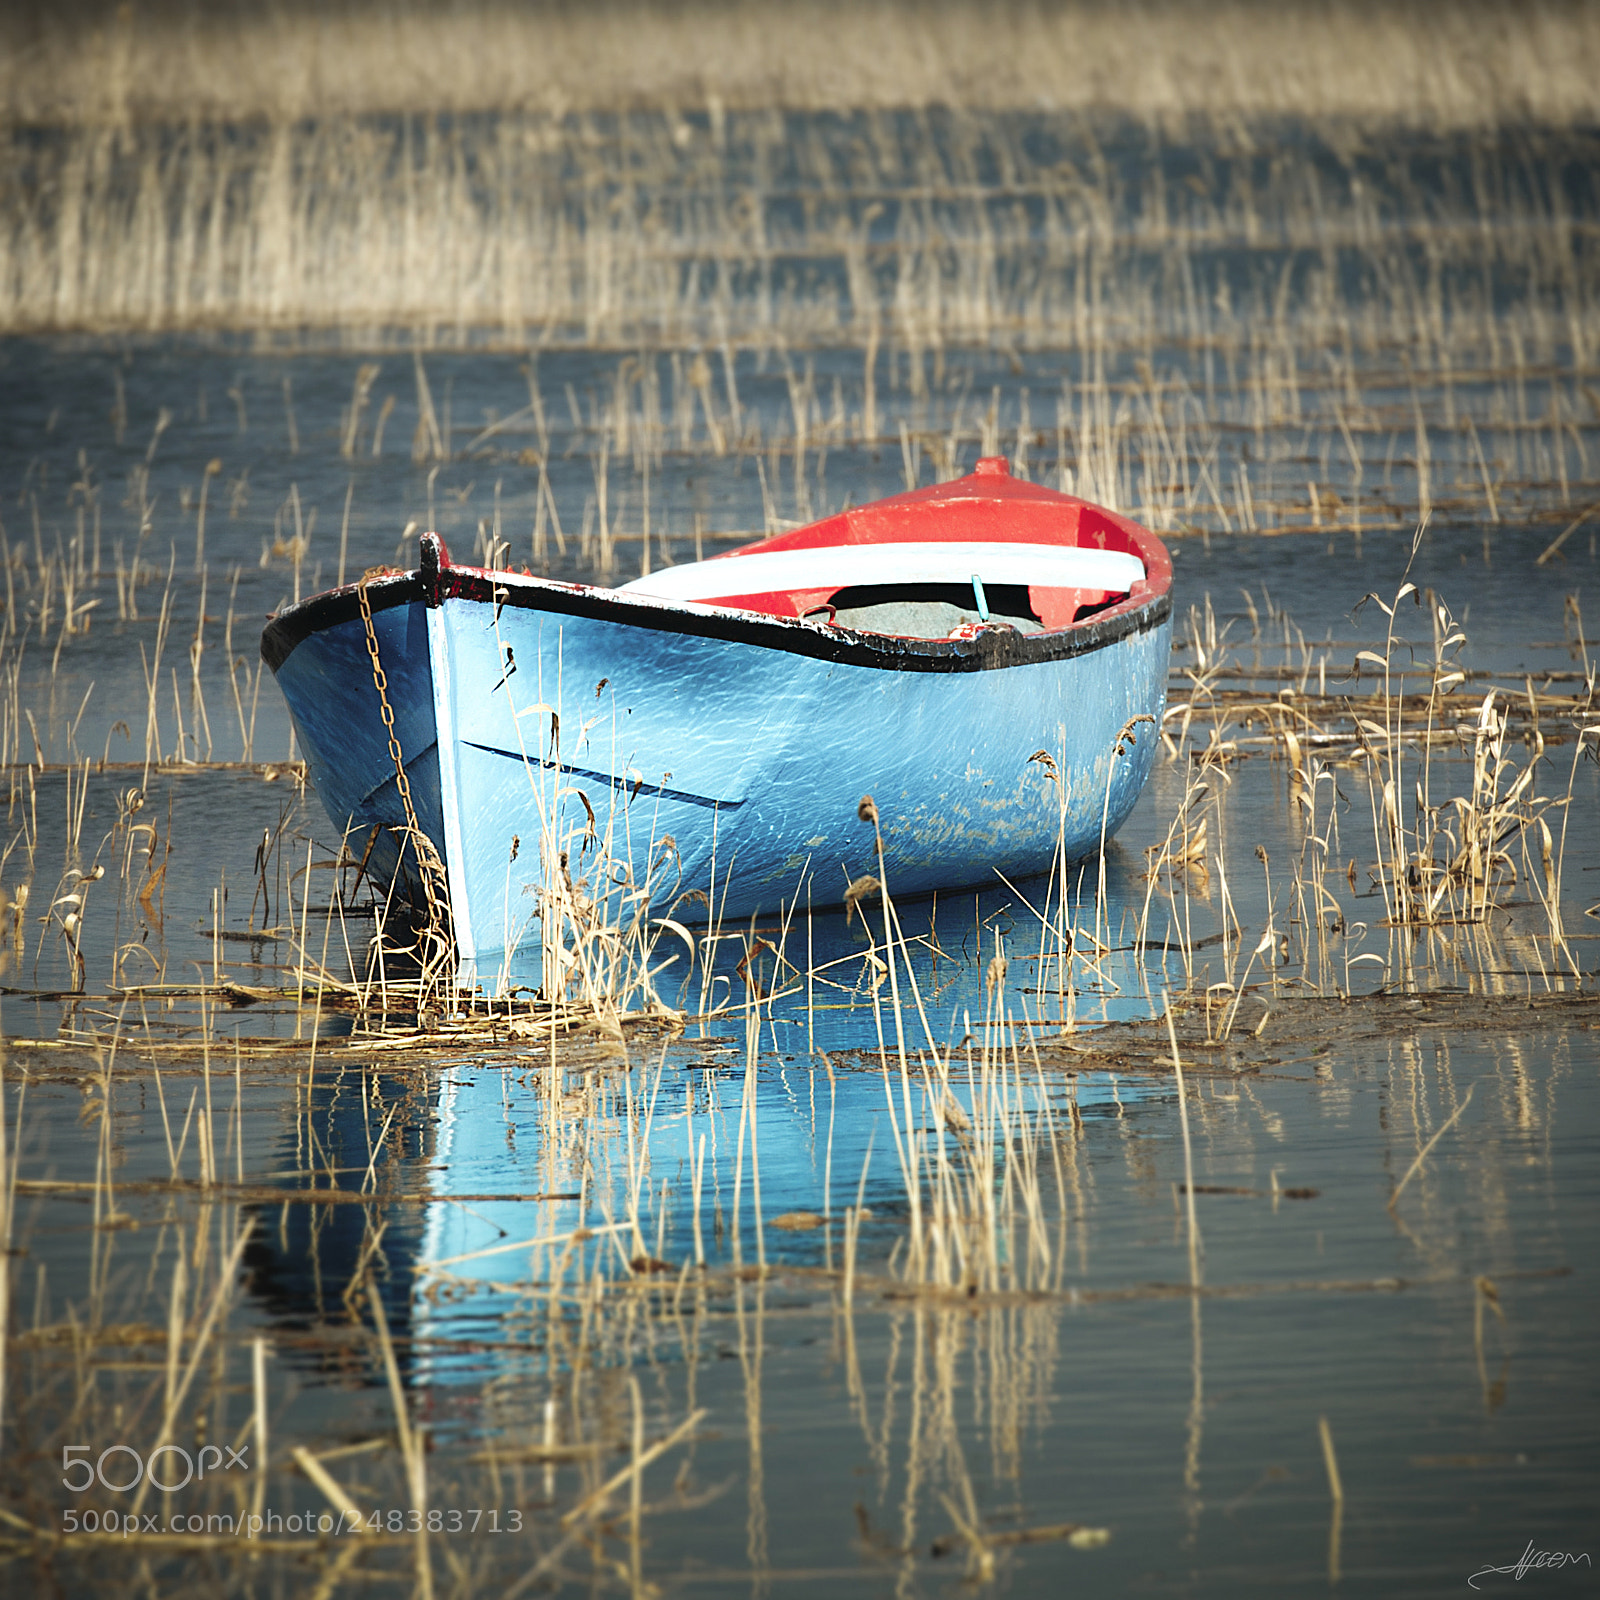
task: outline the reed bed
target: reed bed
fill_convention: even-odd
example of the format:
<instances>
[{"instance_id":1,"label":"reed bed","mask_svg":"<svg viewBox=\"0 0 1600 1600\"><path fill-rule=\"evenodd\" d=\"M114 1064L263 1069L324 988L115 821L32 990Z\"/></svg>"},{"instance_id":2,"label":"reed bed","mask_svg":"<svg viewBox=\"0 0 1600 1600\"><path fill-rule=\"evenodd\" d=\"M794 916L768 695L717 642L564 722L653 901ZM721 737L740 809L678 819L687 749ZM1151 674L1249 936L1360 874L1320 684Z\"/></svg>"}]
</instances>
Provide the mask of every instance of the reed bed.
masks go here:
<instances>
[{"instance_id":1,"label":"reed bed","mask_svg":"<svg viewBox=\"0 0 1600 1600\"><path fill-rule=\"evenodd\" d=\"M431 1201L409 1170L425 1147L440 1064L269 1062L175 1061L132 1032L57 1068L36 1057L37 1092L78 1081L79 1059L94 1061L84 1119L97 1145L93 1175L77 1181L18 1174L29 1136L10 1122L0 1143L0 1222L9 1230L19 1193L31 1208L93 1203L92 1259L66 1295L39 1271L28 1320L9 1308L1 1374L10 1381L3 1558L54 1563L67 1582L114 1546L171 1592L199 1562L229 1585L251 1572L313 1569L325 1588L375 1573L464 1593L570 1582L586 1560L641 1577L649 1518L686 1513L728 1495L732 1482L696 1473L715 1346L732 1339L740 1366L752 1565L764 1565L761 1400L771 1295L810 1296L826 1319L878 1469L880 1498L895 1483L903 1525L885 1548L908 1569L966 1546L972 1568L989 1570L1016 1530L985 1530L971 1480L1014 1476L1054 1373L1056 1330L1045 1306L897 1310L906 1274L858 1258L865 1177L844 1217L843 1260L835 1264L836 1218L772 1217L773 1228L821 1228L828 1264L815 1269L741 1260L741 1241L763 1238L752 1028L744 1081L655 1055L653 1067L592 1046L537 1065L508 1047L542 1137L546 1195L451 1197L447 1204L515 1199L534 1236L429 1262L414 1287L391 1262L395 1212ZM703 1196L704 1134L693 1202L697 1263L663 1261L669 1229L685 1248L684 1216L652 1180L663 1086L681 1075L690 1099L684 1126L724 1141ZM862 1373L855 1316L887 1306L896 1322L884 1385L892 1398L901 1332L915 1335L914 1386L928 1418L893 1464ZM483 1301L528 1357L525 1379L485 1390L479 1424L464 1430L421 1411L431 1386L479 1363L474 1301ZM260 1331L243 1309L241 1289L273 1297L271 1261L287 1266L309 1238L311 1324ZM166 1145L141 1150L139 1177L120 1171L111 1129L152 1073ZM987 1462L970 1461L959 1418L969 1359L978 1361L988 1423ZM265 1151L251 1122L293 1088L292 1165L282 1169L283 1135ZM465 1540L448 1507L473 1507L517 1541ZM319 1361L338 1401L307 1410L295 1368ZM1093 1549L1105 1530L1055 1523L1027 1535ZM96 1446L75 1450L59 1494L55 1437L67 1425ZM915 1528L928 1516L957 1535L925 1550ZM332 1216L359 1216L361 1236L336 1238ZM191 1491L187 1474L203 1449L216 1457ZM0 1080L0 1107L27 1106Z\"/></svg>"},{"instance_id":2,"label":"reed bed","mask_svg":"<svg viewBox=\"0 0 1600 1600\"><path fill-rule=\"evenodd\" d=\"M293 753L240 608L273 609L373 560L412 560L410 537L421 525L447 526L460 553L605 582L834 509L877 470L891 416L907 487L964 470L981 453L1008 452L1014 469L1122 508L1174 538L1250 531L1319 536L1331 553L1413 531L1421 518L1443 528L1483 527L1486 556L1503 527L1549 528L1538 563L1556 573L1600 534L1600 424L1581 365L1463 375L1446 345L1431 380L1412 373L1404 400L1385 392L1397 375L1364 362L1313 388L1268 386L1271 353L1258 341L1246 368L1192 381L1175 349L1172 368L1112 376L1100 350L1040 374L1053 388L1054 428L1041 427L1046 395L1013 377L974 397L983 357L948 353L945 380L933 387L925 364L881 347L863 372L841 351L770 361L758 351L678 352L603 360L587 393L542 378L535 360L515 379L525 402L468 426L436 402L422 355L371 415L381 363L358 363L340 427L282 458L249 427L243 388L226 513L210 501L212 551L225 530L236 554L226 565L205 555L208 501L219 460L153 477L150 458L175 445L165 405L144 451L124 459L121 500L87 448L65 483L36 455L16 492L16 521L0 520L0 567L7 581L0 687L0 763L10 768L79 764L262 764L262 714L272 725L273 756ZM1276 665L1325 695L1334 652L1293 634L1293 618L1272 613ZM110 693L75 662L94 659L108 627L138 645L142 694ZM256 562L237 559L241 523L253 526L251 460L256 494L279 495ZM1569 593L1562 625L1575 645L1576 680L1591 684L1594 667L1577 593ZM322 523L299 483L339 471L338 511ZM412 428L412 468L385 466L386 442ZM725 486L727 509L710 522L702 474ZM1246 594L1254 646L1264 639L1256 601Z\"/></svg>"},{"instance_id":3,"label":"reed bed","mask_svg":"<svg viewBox=\"0 0 1600 1600\"><path fill-rule=\"evenodd\" d=\"M773 109L689 124L662 114L531 119L517 114L130 125L98 122L6 130L8 179L0 190L0 325L10 329L246 328L260 337L319 329L346 343L651 346L855 347L942 370L941 351L964 345L1128 353L1154 363L1158 346L1174 341L1228 368L1258 364L1253 422L1298 413L1300 388L1339 387L1343 370L1383 354L1403 404L1411 371L1469 380L1472 372L1585 360L1594 346L1592 136L1538 125L1457 135L1334 133L1310 123L1270 153L1228 121L1176 143L1124 126L1021 111L858 111L842 119Z\"/></svg>"},{"instance_id":4,"label":"reed bed","mask_svg":"<svg viewBox=\"0 0 1600 1600\"><path fill-rule=\"evenodd\" d=\"M1592 972L1567 938L1575 923L1563 906L1562 850L1576 783L1600 748L1592 679L1585 675L1571 696L1473 685L1459 653L1465 641L1443 600L1406 582L1391 603L1372 597L1390 627L1382 648L1355 651L1348 678L1369 688L1338 701L1285 688L1272 697L1216 691L1227 647L1201 637L1199 616L1191 616L1191 646L1203 670L1188 672L1192 695L1168 707L1167 745L1186 770L1185 786L1164 840L1150 848L1147 884L1134 938L1143 951L1158 941L1163 976L1181 971L1181 992L1203 996L1208 1036L1228 1037L1252 974L1270 994L1346 994L1378 983L1412 992L1459 981L1475 992L1515 992L1517 984L1582 990ZM1239 762L1264 753L1283 765L1294 853L1277 871L1263 845L1254 845L1255 865L1231 841L1228 792ZM1266 911L1256 929L1240 923L1229 882L1261 871ZM1399 662L1403 604L1433 633L1432 660ZM1368 852L1342 801L1347 781L1366 793ZM1195 954L1200 939L1222 946L1216 958Z\"/></svg>"},{"instance_id":5,"label":"reed bed","mask_svg":"<svg viewBox=\"0 0 1600 1600\"><path fill-rule=\"evenodd\" d=\"M815 3L774 13L706 0L664 13L637 0L524 11L499 3L279 5L266 11L233 2L199 11L151 0L134 12L83 0L42 14L16 15L0 34L0 105L9 117L30 121L206 116L251 118L434 109L710 108L712 115L777 102L812 108L1032 104L1175 123L1193 115L1375 117L1443 126L1483 126L1509 120L1584 121L1591 112L1600 41L1586 8L1544 0L1516 7L1482 1L1453 8L1447 27L1430 5L1324 0L1288 13L1248 0L1199 7L1173 0L1126 9L1105 4L979 7L965 0L929 5Z\"/></svg>"}]
</instances>

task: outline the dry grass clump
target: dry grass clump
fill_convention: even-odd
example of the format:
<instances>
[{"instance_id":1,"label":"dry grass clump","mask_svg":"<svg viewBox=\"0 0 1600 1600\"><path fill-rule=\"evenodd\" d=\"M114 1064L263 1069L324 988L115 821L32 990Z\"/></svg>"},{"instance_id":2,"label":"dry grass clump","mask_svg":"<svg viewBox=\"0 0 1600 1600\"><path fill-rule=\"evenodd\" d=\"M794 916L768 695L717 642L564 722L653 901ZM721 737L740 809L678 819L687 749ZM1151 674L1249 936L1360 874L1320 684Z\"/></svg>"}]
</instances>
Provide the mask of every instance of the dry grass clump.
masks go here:
<instances>
[{"instance_id":1,"label":"dry grass clump","mask_svg":"<svg viewBox=\"0 0 1600 1600\"><path fill-rule=\"evenodd\" d=\"M1159 959L1164 980L1203 1001L1207 1040L1228 1038L1253 975L1261 991L1327 995L1392 984L1409 992L1456 984L1478 993L1582 990L1589 978L1563 902L1568 827L1584 767L1600 755L1593 668L1508 685L1462 659L1466 636L1441 597L1405 580L1390 600L1367 596L1384 621L1385 634L1334 679L1316 662L1322 692L1307 692L1312 653L1285 628L1282 666L1246 668L1209 611L1191 610L1181 648L1196 664L1184 670L1191 694L1168 707L1164 736L1170 760L1183 763L1185 786L1163 840L1152 849L1134 940L1142 961ZM1239 763L1266 753L1284 764L1291 822L1288 870L1257 843L1252 865L1235 835L1230 797ZM1259 872L1266 900L1258 931L1239 916L1240 881ZM1244 677L1282 685L1273 693L1229 684ZM1549 680L1562 675L1572 686L1565 694Z\"/></svg>"},{"instance_id":2,"label":"dry grass clump","mask_svg":"<svg viewBox=\"0 0 1600 1600\"><path fill-rule=\"evenodd\" d=\"M474 0L453 3L218 5L85 0L44 10L12 8L0 25L0 117L37 122L206 117L262 118L417 111L666 107L1032 105L1078 111L1112 110L1170 124L1191 116L1376 118L1448 128L1591 118L1600 74L1600 26L1592 7L1553 0L1457 4L1445 12L1421 1L1329 0L1288 8L1252 0L1149 0L1135 8L1083 0L1062 4L820 0L780 7L701 0L667 9L638 0L524 7Z\"/></svg>"}]
</instances>

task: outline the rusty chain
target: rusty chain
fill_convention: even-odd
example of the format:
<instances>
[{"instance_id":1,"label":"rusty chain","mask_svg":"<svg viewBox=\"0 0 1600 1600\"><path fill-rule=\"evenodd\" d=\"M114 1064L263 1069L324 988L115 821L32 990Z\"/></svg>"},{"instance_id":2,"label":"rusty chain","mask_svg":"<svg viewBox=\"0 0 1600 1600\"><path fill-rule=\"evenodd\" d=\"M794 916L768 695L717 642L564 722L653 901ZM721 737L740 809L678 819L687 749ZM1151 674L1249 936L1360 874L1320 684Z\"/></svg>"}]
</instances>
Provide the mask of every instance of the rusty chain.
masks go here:
<instances>
[{"instance_id":1,"label":"rusty chain","mask_svg":"<svg viewBox=\"0 0 1600 1600\"><path fill-rule=\"evenodd\" d=\"M436 846L420 827L414 807L402 751L394 726L394 714L387 692L387 680L381 661L368 592L368 576L364 576L356 586L374 685L378 693L381 715L406 821L406 827L416 858L420 883L427 905L428 921L417 950L423 969L422 987L425 991L434 977L452 963L455 948L450 919L448 888L444 865Z\"/></svg>"},{"instance_id":2,"label":"rusty chain","mask_svg":"<svg viewBox=\"0 0 1600 1600\"><path fill-rule=\"evenodd\" d=\"M368 581L364 576L358 584L358 596L375 688L378 692L382 720L387 734L388 752L394 765L398 790L404 810L407 826L414 839L423 836L415 813L401 748L394 726L394 715L387 693L387 680L381 663L368 592Z\"/></svg>"}]
</instances>

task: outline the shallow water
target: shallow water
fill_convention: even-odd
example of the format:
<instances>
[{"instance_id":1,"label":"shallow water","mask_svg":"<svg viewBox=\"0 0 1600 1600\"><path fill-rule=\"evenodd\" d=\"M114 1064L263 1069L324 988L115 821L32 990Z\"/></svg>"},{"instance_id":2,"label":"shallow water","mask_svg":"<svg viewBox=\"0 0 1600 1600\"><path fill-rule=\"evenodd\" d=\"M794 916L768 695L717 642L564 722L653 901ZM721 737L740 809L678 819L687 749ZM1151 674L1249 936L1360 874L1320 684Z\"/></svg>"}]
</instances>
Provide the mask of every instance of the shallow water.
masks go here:
<instances>
[{"instance_id":1,"label":"shallow water","mask_svg":"<svg viewBox=\"0 0 1600 1600\"><path fill-rule=\"evenodd\" d=\"M669 1276L653 1298L621 1287L586 1313L602 1430L627 1427L626 1375L637 1378L652 1438L702 1407L701 1438L649 1480L643 1574L673 1589L823 1582L864 1594L939 1590L963 1564L963 1546L935 1557L967 1495L988 1536L1070 1522L1108 1532L1109 1543L994 1546L999 1573L1015 1592L1290 1592L1341 1583L1391 1595L1455 1593L1481 1567L1514 1563L1526 1547L1591 1553L1597 1467L1587 1417L1597 1399L1585 1262L1594 1247L1597 1035L1592 1006L1512 1019L1376 1000L1352 1005L1342 1028L1281 1013L1281 1043L1189 1085L1203 1292L1192 1297L1182 1208L1183 1148L1172 1082L1094 1071L1067 1079L1048 1050L1040 1085L1059 1110L1060 1206L1051 1205L1060 1289L993 1300L922 1299L883 1280L898 1184L871 1177L855 1309L841 1308L838 1280L805 1273L839 1251L839 1225L780 1235L770 1218L819 1204L827 1075L800 1062L757 1069L760 1172L771 1272L762 1283L727 1279L706 1204L709 1278ZM450 1296L426 1292L447 1256L556 1231L568 1202L490 1203L482 1191L538 1193L575 1178L540 1141L538 1071L505 1055L422 1076L353 1069L329 1052L305 1117L300 1078L245 1076L246 1173L295 1168L314 1130L324 1158L360 1155L360 1079L370 1087L369 1129L396 1106L371 1213L389 1222L380 1254L411 1403L434 1438L430 1474L446 1507L475 1450L540 1437L543 1396L575 1409L573 1345L549 1331L540 1296L516 1286L538 1259L526 1248L457 1268ZM340 1296L364 1239L353 1207L258 1205L238 1333L268 1335L275 1434L324 1451L383 1426L383 1395L362 1377ZM688 1093L703 1131L739 1102L739 1051L675 1046L600 1074L611 1115L657 1084L648 1184L674 1184L666 1256L688 1255L680 1176ZM97 1238L120 1321L167 1229L194 1222L194 1197L134 1190L166 1162L148 1070L127 1068L112 1090L122 1207L144 1225ZM47 1261L45 1326L92 1271L82 1203L27 1196L21 1285ZM81 1086L52 1077L29 1089L21 1155L29 1176L82 1173ZM881 1074L840 1064L835 1184L853 1193L862 1143L892 1144ZM528 1531L516 1539L464 1538L461 1549L507 1582L555 1537L542 1466L518 1469ZM723 1127L706 1188L728 1215L734 1138ZM12 1487L59 1505L52 1466L33 1454ZM627 1174L593 1174L587 1212L597 1227ZM1464 1105L1391 1212L1385 1204L1421 1146ZM1328 1419L1345 1499L1333 1514L1318 1429ZM306 1490L283 1472L268 1481L267 1507L300 1505ZM610 1539L568 1562L574 1575L626 1542L614 1523ZM231 1435L248 1409L248 1385L213 1420ZM69 1593L93 1570L64 1554L56 1568ZM1589 1585L1583 1571L1539 1574L1558 1593ZM560 1504L586 1468L552 1468ZM382 1495L382 1472L340 1470ZM195 1085L168 1069L169 1104ZM219 1074L213 1103L230 1106L233 1084ZM1075 1092L1082 1121L1060 1112Z\"/></svg>"},{"instance_id":2,"label":"shallow water","mask_svg":"<svg viewBox=\"0 0 1600 1600\"><path fill-rule=\"evenodd\" d=\"M360 354L264 353L241 344L30 340L0 346L0 519L10 548L1 883L12 909L1 957L4 1095L22 1185L13 1229L4 1503L35 1528L59 1530L66 1510L127 1505L61 1488L60 1451L79 1440L149 1450L179 1254L193 1349L234 1230L248 1228L237 1302L202 1380L207 1438L238 1438L253 1408L252 1339L266 1340L267 1511L329 1505L288 1453L315 1450L363 1507L404 1511L412 1494L395 1449L336 1451L396 1432L372 1311L360 1299L370 1271L394 1331L397 1373L412 1417L428 1431L431 1505L497 1510L514 1533L440 1531L437 1584L500 1594L548 1555L536 1583L687 1593L937 1593L990 1576L1009 1593L1457 1592L1475 1570L1539 1550L1595 1555L1594 1312L1600 766L1575 756L1572 725L1597 656L1595 525L1579 522L1555 558L1537 558L1579 516L1594 485L1540 476L1535 445L1506 425L1497 463L1507 521L1488 522L1466 433L1436 426L1437 505L1413 556L1413 399L1394 379L1357 482L1332 419L1267 432L1246 427L1246 385L1218 393L1216 503L1167 500L1183 646L1174 654L1173 700L1250 694L1218 722L1209 706L1098 863L1078 864L1066 889L1070 963L1059 940L1062 888L1047 879L896 905L906 940L898 1018L883 974L882 902L725 932L709 960L664 968L658 988L690 1015L629 1021L622 1034L516 1042L487 1031L401 1050L368 1013L303 997L304 956L344 977L366 971L374 925L359 896L331 899L339 840L297 782L287 718L255 654L263 618L292 598L381 563L411 564L420 526L438 526L462 561L499 536L527 563L543 470L556 515L543 517L543 571L584 580L630 576L934 476L935 444L970 468L983 435L1055 482L1057 435L1039 397L1084 379L1076 354L948 351L941 385L916 394L882 355L880 436L794 440L795 397L778 348L732 355L749 442L613 445L620 351L548 349L538 359L545 432L530 417L525 353L428 352L448 462L410 459L422 415L410 353L377 355L379 370L350 455L339 453ZM1539 845L1531 830L1506 844L1517 874L1483 923L1388 927L1372 800L1349 737L1297 780L1263 706L1286 690L1322 726L1372 692L1356 651L1382 649L1383 612L1406 576L1452 608L1478 676L1440 714L1464 736L1431 758L1432 802L1447 809L1472 783L1470 724L1493 687L1512 725L1504 782L1549 738L1536 790L1559 837L1563 953L1541 900ZM1011 1140L1038 1157L1038 1216L1029 1220L1019 1164L992 1185L1011 1208L998 1231L999 1292L921 1292L906 1278L912 1222L900 1150L914 1131L961 1164L920 1078L929 1045L954 1050L951 1095L975 1115L967 1052L1010 1060ZM151 1593L387 1589L411 1547L136 1547ZM670 1436L699 1407L707 1414L649 1469L632 1539L621 1488L565 1548L562 1518L628 1460L635 1415L644 1440ZM104 1551L0 1539L19 1592L98 1592ZM1147 876L1195 784L1211 833L1191 870ZM1413 696L1426 686L1435 614L1406 602L1396 626ZM817 349L812 377L859 419L860 350ZM1163 1033L1129 1026L1180 993L1181 1102ZM167 1509L248 1508L239 1479L184 1490ZM1201 1242L1192 1283L1185 1201L1184 1114ZM846 1212L862 1216L852 1306L845 1306ZM1526 1575L1542 1592L1590 1587L1591 1568ZM1326 1419L1343 1485L1342 1511L1331 1498L1319 1422ZM674 418L671 351L656 361L661 417ZM98 604L64 634L62 585ZM1452 402L1492 409L1489 383L1456 382ZM1345 497L1325 527L1302 479ZM1272 537L1240 532L1250 483ZM63 925L75 894L81 979ZM196 568L200 493L207 492L203 575ZM1234 744L1202 765L1207 728Z\"/></svg>"},{"instance_id":3,"label":"shallow water","mask_svg":"<svg viewBox=\"0 0 1600 1600\"><path fill-rule=\"evenodd\" d=\"M646 475L620 450L608 458L606 520L616 536L605 556L599 546L599 443L617 429L610 401L620 357L592 351L550 350L531 368L525 356L442 351L426 358L428 392L458 458L438 463L409 459L421 405L411 362L381 357L357 454L341 455L341 413L350 401L360 359L331 353L268 356L181 340L106 346L75 341L12 341L0 351L0 474L20 605L40 609L21 564L60 547L84 571L75 602L98 601L83 630L61 640L58 585L45 645L31 639L19 669L45 756L144 760L148 740L157 753L275 760L289 755L287 716L269 681L255 683L258 624L272 609L378 564L415 565L417 532L435 526L461 561L481 558L492 536L506 542L509 563L583 581L636 577L644 555ZM1581 524L1544 566L1536 559L1586 504L1575 467L1569 486L1531 480L1496 524L1463 501L1440 505L1411 562L1413 520L1397 483L1398 504L1369 506L1364 524L1345 506L1335 526L1313 531L1308 508L1288 517L1297 531L1274 539L1239 535L1219 506L1199 502L1156 524L1175 536L1178 614L1207 600L1247 653L1344 683L1356 652L1384 633L1376 610L1351 615L1368 591L1390 597L1406 576L1447 603L1466 631L1468 665L1511 680L1581 681L1595 654L1597 527ZM741 412L754 432L750 449L715 455L697 428L692 451L675 448L673 379L663 358L648 491L651 564L657 567L758 534L777 519L803 519L904 489L908 462L895 439L860 441L818 420L796 460L792 386L764 352L735 356ZM1036 353L1017 372L1003 356L970 351L942 390L916 398L885 385L882 406L905 415L919 440L955 439L954 465L968 471L979 449L977 393L995 397L995 437L1010 454L1032 387L1041 441L1032 454L1034 475L1054 482L1056 445L1039 397L1080 383L1076 359ZM1306 426L1298 454L1274 465L1254 495L1305 495L1305 472L1329 480L1312 433L1339 434L1331 419ZM859 408L863 373L858 351L816 351L818 394L836 376ZM202 485L207 499L202 555L208 568L198 674L206 717L199 717L188 657L202 598L196 563ZM1478 470L1459 430L1437 444L1436 483ZM1252 457L1247 435L1220 433L1218 472L1228 479ZM121 615L113 572L139 562L133 616ZM541 459L555 511L535 552ZM1397 626L1423 655L1433 635L1426 612ZM172 619L159 664L155 647L170 569ZM910 461L916 481L934 481L933 461L919 442ZM1377 492L1396 472L1391 429L1386 464L1368 464ZM544 434L528 418L531 371L543 396ZM159 685L153 714L139 646ZM375 414L394 401L374 457Z\"/></svg>"}]
</instances>

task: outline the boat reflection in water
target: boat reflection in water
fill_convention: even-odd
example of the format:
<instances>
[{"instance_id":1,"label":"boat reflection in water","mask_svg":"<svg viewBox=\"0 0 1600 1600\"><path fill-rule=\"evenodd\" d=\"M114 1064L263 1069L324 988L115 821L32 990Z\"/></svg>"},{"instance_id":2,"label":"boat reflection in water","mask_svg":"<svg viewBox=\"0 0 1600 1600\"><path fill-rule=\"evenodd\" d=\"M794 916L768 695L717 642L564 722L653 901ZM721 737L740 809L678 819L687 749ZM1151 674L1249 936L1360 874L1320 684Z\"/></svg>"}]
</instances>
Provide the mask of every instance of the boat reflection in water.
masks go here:
<instances>
[{"instance_id":1,"label":"boat reflection in water","mask_svg":"<svg viewBox=\"0 0 1600 1600\"><path fill-rule=\"evenodd\" d=\"M843 1214L861 1195L874 1214L862 1242L863 1259L881 1259L905 1230L907 1193L896 1150L907 1125L930 1126L922 1069L930 1038L953 1057L952 1096L969 1111L983 1054L1029 1064L1029 1033L1058 1034L1063 1005L1081 1021L1148 1015L1151 1002L1139 979L1139 952L1113 949L1096 962L1105 982L1077 963L1075 997L1061 993L1057 960L1039 958L1044 880L897 905L904 938L898 1027L884 961L883 905L874 899L854 914L801 912L788 924L759 922L724 942L710 985L727 1009L679 1034L634 1036L601 1066L536 1047L517 1060L480 1062L444 1073L438 1087L433 1189L420 1246L414 1328L434 1343L419 1376L443 1384L482 1374L478 1356L450 1354L451 1341L502 1340L530 1305L532 1287L628 1276L642 1257L649 1271L758 1262L839 1263ZM1015 1115L1024 1119L1108 1116L1170 1089L1170 1084L1095 1072L1038 1074L1030 1063L1017 1081ZM1137 906L1144 887L1115 849L1108 870L1109 915ZM898 1062L902 1035L912 1071L908 1109ZM798 1214L817 1224L792 1230L771 1222Z\"/></svg>"},{"instance_id":2,"label":"boat reflection in water","mask_svg":"<svg viewBox=\"0 0 1600 1600\"><path fill-rule=\"evenodd\" d=\"M369 1274L380 1290L407 1382L423 1387L483 1381L486 1359L499 1371L542 1366L548 1355L524 1323L548 1285L630 1275L633 1260L724 1267L735 1261L839 1262L843 1213L861 1195L874 1214L862 1239L863 1260L885 1255L904 1230L907 1199L895 1138L907 1123L898 1062L902 1036L912 1068L913 1123L928 1125L920 1065L931 1040L952 1057L955 1100L971 1105L965 1065L988 1054L1028 1062L1030 1034L1055 1035L1063 1024L1148 1015L1151 1002L1136 949L1091 949L1098 862L1077 868L1068 887L1076 956L1055 939L1053 882L1037 877L990 890L897 900L899 1021L887 972L884 901L870 894L853 908L759 920L667 956L656 986L688 1015L681 1024L661 1016L620 1040L508 1044L474 1055L440 1056L419 1069L320 1069L273 1166L302 1173L282 1206L262 1205L247 1261L253 1290L280 1326L310 1331L370 1320L357 1293ZM1041 1078L1029 1066L1018 1109L1024 1117L1115 1114L1167 1087L1095 1071ZM1108 849L1101 931L1132 921L1147 887L1123 849ZM793 1232L769 1224L795 1212L821 1217L824 1225ZM287 1198L305 1188L343 1191L338 1203ZM336 1340L315 1358L323 1366L353 1359Z\"/></svg>"}]
</instances>

